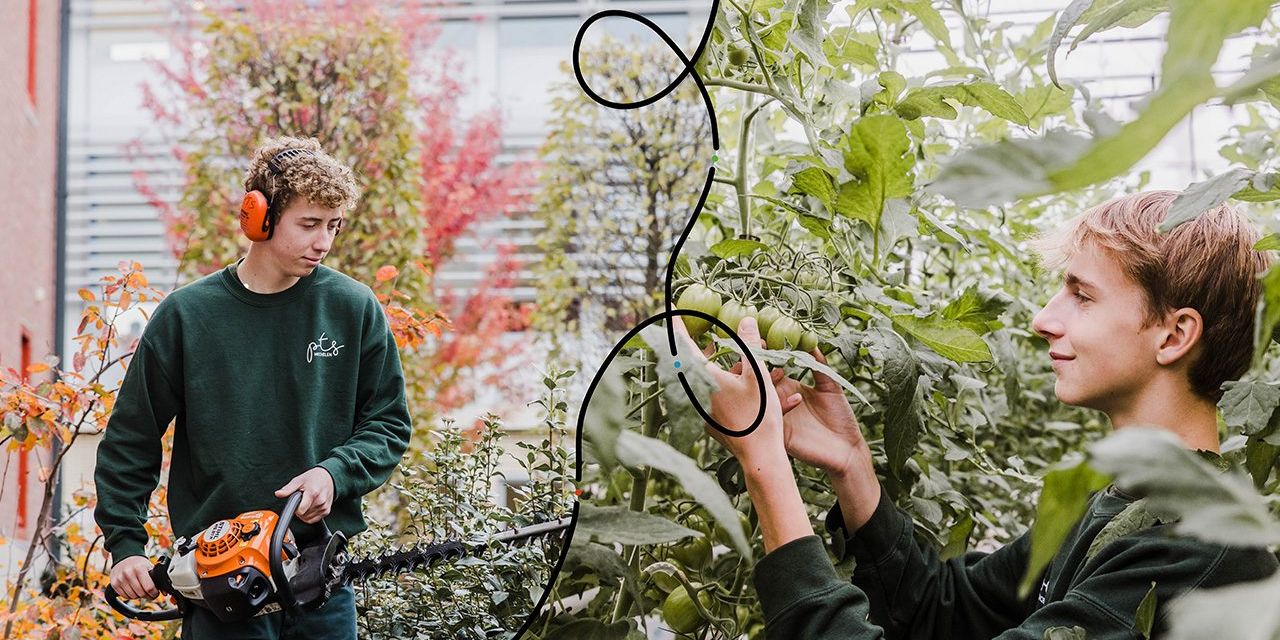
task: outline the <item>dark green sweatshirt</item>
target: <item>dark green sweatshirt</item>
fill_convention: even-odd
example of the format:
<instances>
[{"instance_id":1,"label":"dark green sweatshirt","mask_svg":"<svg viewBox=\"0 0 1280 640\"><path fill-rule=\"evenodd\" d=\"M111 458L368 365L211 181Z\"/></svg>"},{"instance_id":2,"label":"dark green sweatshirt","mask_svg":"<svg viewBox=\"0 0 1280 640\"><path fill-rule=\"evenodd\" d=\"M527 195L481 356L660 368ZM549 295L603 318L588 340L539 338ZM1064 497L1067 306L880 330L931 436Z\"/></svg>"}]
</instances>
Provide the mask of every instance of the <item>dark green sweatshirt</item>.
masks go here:
<instances>
[{"instance_id":1,"label":"dark green sweatshirt","mask_svg":"<svg viewBox=\"0 0 1280 640\"><path fill-rule=\"evenodd\" d=\"M1158 608L1155 638L1165 629L1160 617L1168 601L1186 590L1264 578L1276 570L1277 558L1263 548L1228 548L1171 535L1172 525L1159 524L1119 538L1086 559L1090 545L1104 526L1133 500L1112 488L1095 494L1086 515L1074 529L1027 599L1017 598L1017 586L1029 561L1029 534L992 553L971 552L943 563L931 547L916 542L911 518L892 504L885 491L872 518L844 542L857 561L851 584L838 577L818 535L801 538L776 549L758 561L753 577L766 620L768 638L925 640L1041 640L1048 628L1082 626L1090 640L1137 639L1135 612L1154 581ZM846 535L838 505L828 514L827 529L834 535Z\"/></svg>"},{"instance_id":2,"label":"dark green sweatshirt","mask_svg":"<svg viewBox=\"0 0 1280 640\"><path fill-rule=\"evenodd\" d=\"M176 417L171 466L168 473L168 509L174 534L189 537L216 521L256 509L282 510L284 501L273 494L294 476L320 465L333 477L335 496L327 525L350 536L366 529L360 498L386 481L405 452L411 429L398 350L381 305L369 287L322 264L285 291L271 294L252 293L237 279L234 264L171 292L155 309L131 359L97 453L95 480L98 500L94 515L113 561L144 553L147 536L143 526L148 498L158 483L162 458L161 436ZM295 533L316 532L295 519Z\"/></svg>"}]
</instances>

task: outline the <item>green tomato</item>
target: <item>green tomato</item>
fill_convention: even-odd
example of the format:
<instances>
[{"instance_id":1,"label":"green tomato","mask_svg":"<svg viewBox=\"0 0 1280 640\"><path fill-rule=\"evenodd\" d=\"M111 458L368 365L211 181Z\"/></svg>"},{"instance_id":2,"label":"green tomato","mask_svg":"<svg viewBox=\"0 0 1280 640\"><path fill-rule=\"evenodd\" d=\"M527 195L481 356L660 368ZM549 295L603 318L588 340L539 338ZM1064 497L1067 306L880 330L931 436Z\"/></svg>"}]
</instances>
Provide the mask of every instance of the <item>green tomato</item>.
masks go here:
<instances>
[{"instance_id":1,"label":"green tomato","mask_svg":"<svg viewBox=\"0 0 1280 640\"><path fill-rule=\"evenodd\" d=\"M669 594L680 585L679 579L671 574L662 571L658 571L653 573L651 577L654 585L665 594Z\"/></svg>"},{"instance_id":2,"label":"green tomato","mask_svg":"<svg viewBox=\"0 0 1280 640\"><path fill-rule=\"evenodd\" d=\"M810 330L805 330L802 335L799 342L799 350L809 353L815 348L816 348L820 340L820 337L817 333Z\"/></svg>"},{"instance_id":3,"label":"green tomato","mask_svg":"<svg viewBox=\"0 0 1280 640\"><path fill-rule=\"evenodd\" d=\"M729 547L733 547L733 541L728 530L717 521L715 525L714 539L719 543ZM737 513L740 526L743 533L749 540L753 529L748 516L739 510Z\"/></svg>"},{"instance_id":4,"label":"green tomato","mask_svg":"<svg viewBox=\"0 0 1280 640\"><path fill-rule=\"evenodd\" d=\"M758 312L757 321L761 335L767 337L770 330L774 323L779 319L786 316L777 308L770 306L766 306Z\"/></svg>"},{"instance_id":5,"label":"green tomato","mask_svg":"<svg viewBox=\"0 0 1280 640\"><path fill-rule=\"evenodd\" d=\"M690 634L702 628L707 622L702 617L686 588L682 585L672 591L667 597L662 606L663 618L670 626L673 631L683 634ZM699 590L697 596L704 609L709 609L712 603L711 596L704 590ZM698 588L698 583L691 583L694 588Z\"/></svg>"},{"instance_id":6,"label":"green tomato","mask_svg":"<svg viewBox=\"0 0 1280 640\"><path fill-rule=\"evenodd\" d=\"M686 540L673 547L670 556L686 568L699 569L705 568L712 558L712 548L711 543L706 536L700 535Z\"/></svg>"},{"instance_id":7,"label":"green tomato","mask_svg":"<svg viewBox=\"0 0 1280 640\"><path fill-rule=\"evenodd\" d=\"M723 305L717 315L718 319L736 332L742 320L749 316L754 318L758 312L755 306L742 304L736 301L730 300ZM723 330L717 327L717 334L727 338L727 335Z\"/></svg>"},{"instance_id":8,"label":"green tomato","mask_svg":"<svg viewBox=\"0 0 1280 640\"><path fill-rule=\"evenodd\" d=\"M799 323L788 317L783 317L774 322L766 338L767 347L772 350L794 348L799 345L803 330Z\"/></svg>"},{"instance_id":9,"label":"green tomato","mask_svg":"<svg viewBox=\"0 0 1280 640\"><path fill-rule=\"evenodd\" d=\"M688 286L677 299L676 307L680 309L700 311L716 317L722 306L721 296L704 285L696 283ZM704 334L711 325L710 321L690 316L680 316L684 323L691 337L696 338Z\"/></svg>"},{"instance_id":10,"label":"green tomato","mask_svg":"<svg viewBox=\"0 0 1280 640\"><path fill-rule=\"evenodd\" d=\"M731 65L738 66L742 66L747 62L748 56L747 52L743 47L734 46L729 49L728 58Z\"/></svg>"}]
</instances>

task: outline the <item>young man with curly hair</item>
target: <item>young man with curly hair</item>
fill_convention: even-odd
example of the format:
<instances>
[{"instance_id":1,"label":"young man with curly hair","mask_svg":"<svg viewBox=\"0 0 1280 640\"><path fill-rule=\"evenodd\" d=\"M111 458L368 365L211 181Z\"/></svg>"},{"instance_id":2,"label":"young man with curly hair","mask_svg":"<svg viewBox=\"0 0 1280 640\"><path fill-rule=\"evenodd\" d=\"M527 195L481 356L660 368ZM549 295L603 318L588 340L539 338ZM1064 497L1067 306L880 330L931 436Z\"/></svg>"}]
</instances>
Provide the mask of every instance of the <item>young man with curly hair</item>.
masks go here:
<instances>
[{"instance_id":1,"label":"young man with curly hair","mask_svg":"<svg viewBox=\"0 0 1280 640\"><path fill-rule=\"evenodd\" d=\"M1052 627L1082 627L1090 640L1135 639L1137 607L1154 583L1158 610L1184 591L1262 578L1276 571L1276 557L1263 548L1229 548L1171 535L1171 525L1159 524L1121 537L1092 555L1089 547L1102 528L1135 499L1113 486L1098 493L1028 597L1018 598L1018 585L1030 561L1028 534L991 554L974 552L943 562L934 548L915 539L911 516L896 508L876 477L870 450L842 389L829 378L817 373L812 388L773 370L764 399L759 397L753 374L739 366L732 373L710 366L719 388L712 398L712 416L726 426L749 424L765 401L765 420L749 437L729 438L713 433L742 463L751 500L758 511L767 555L756 564L754 577L770 638L1041 640ZM1259 234L1241 214L1224 205L1216 208L1162 236L1155 231L1178 193L1159 190L1117 198L1090 209L1036 244L1049 266L1065 269L1062 287L1035 316L1032 328L1047 341L1060 401L1104 412L1115 429L1150 424L1172 433L1189 449L1218 451L1217 403L1223 382L1242 376L1252 362L1254 310L1261 291L1257 276L1270 265L1267 255L1253 249ZM825 470L839 502L825 520L829 534L842 536L857 562L851 584L838 578L818 536L814 535L787 455ZM757 326L749 317L738 331L746 342L760 341ZM1164 620L1156 619L1156 638L1163 632Z\"/></svg>"},{"instance_id":2,"label":"young man with curly hair","mask_svg":"<svg viewBox=\"0 0 1280 640\"><path fill-rule=\"evenodd\" d=\"M105 548L112 558L111 583L123 598L154 598L158 593L148 573L153 563L145 557L147 501L159 480L162 458L161 438L175 417L173 448L168 477L168 510L174 534L189 538L216 521L256 509L282 510L285 497L300 489L303 494L293 530L302 546L320 534L320 521L350 537L366 529L360 497L385 483L407 448L411 428L398 349L380 303L369 287L321 263L333 245L347 211L361 196L350 169L326 154L315 138L280 137L266 141L254 152L244 183L246 192L260 191L268 205L264 228L241 223L252 243L239 261L170 293L154 311L132 357L97 454L95 518L105 535ZM227 625L200 607L192 607L183 621L182 637L189 640L307 638L355 639L354 593L349 586L338 591L322 608L295 615L277 611Z\"/></svg>"}]
</instances>

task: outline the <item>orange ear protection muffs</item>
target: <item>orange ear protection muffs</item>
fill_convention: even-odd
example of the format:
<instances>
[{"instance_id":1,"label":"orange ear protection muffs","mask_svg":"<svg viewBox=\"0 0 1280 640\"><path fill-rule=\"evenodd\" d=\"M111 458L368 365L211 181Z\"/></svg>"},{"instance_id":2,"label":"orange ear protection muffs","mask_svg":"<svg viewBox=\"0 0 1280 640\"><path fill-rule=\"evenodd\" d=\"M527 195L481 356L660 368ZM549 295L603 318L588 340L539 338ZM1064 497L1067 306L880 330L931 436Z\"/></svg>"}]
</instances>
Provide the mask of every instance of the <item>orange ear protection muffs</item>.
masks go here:
<instances>
[{"instance_id":1,"label":"orange ear protection muffs","mask_svg":"<svg viewBox=\"0 0 1280 640\"><path fill-rule=\"evenodd\" d=\"M278 219L280 212L275 210L274 203L270 203L265 194L258 190L254 190L245 194L242 200L239 216L240 227L245 236L256 242L270 240L274 233L274 226ZM283 160L291 160L297 157L314 154L309 149L289 148L278 153L267 161L268 170L276 176L284 174L277 162Z\"/></svg>"}]
</instances>

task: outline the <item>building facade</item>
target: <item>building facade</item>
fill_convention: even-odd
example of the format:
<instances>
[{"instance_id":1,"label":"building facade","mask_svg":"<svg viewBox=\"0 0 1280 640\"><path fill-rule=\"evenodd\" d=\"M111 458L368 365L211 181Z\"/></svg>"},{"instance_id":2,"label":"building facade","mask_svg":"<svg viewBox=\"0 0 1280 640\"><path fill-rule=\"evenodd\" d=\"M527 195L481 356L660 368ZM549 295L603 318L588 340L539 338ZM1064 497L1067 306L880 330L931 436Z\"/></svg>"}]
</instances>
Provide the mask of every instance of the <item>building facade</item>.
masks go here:
<instances>
[{"instance_id":1,"label":"building facade","mask_svg":"<svg viewBox=\"0 0 1280 640\"><path fill-rule=\"evenodd\" d=\"M27 367L57 352L56 312L58 245L58 201L57 192L61 10L59 2L47 0L11 0L0 4L0 139L6 142L0 154L0 189L5 195L0 211L0 368L25 374ZM0 547L0 570L6 574L21 559L41 506L44 488L40 473L49 461L48 451L10 451L7 441L0 450L0 538L11 542ZM48 373L31 375L33 383L47 377Z\"/></svg>"}]
</instances>

